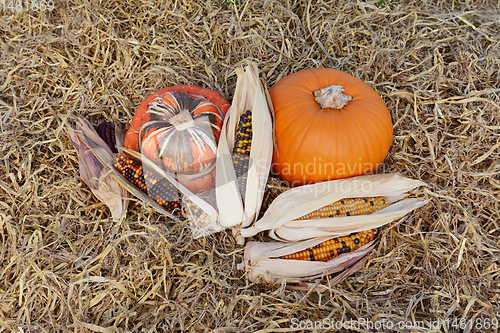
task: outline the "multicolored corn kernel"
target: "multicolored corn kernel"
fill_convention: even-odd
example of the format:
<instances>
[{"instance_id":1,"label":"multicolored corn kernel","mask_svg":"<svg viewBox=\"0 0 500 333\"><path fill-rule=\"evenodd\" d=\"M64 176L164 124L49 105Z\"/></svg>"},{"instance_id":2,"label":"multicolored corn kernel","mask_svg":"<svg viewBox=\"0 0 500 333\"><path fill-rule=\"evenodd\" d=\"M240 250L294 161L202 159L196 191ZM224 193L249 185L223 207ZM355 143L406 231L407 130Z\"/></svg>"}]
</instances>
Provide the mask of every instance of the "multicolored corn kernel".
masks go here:
<instances>
[{"instance_id":1,"label":"multicolored corn kernel","mask_svg":"<svg viewBox=\"0 0 500 333\"><path fill-rule=\"evenodd\" d=\"M375 239L377 232L376 228L370 230L354 233L348 236L334 238L321 243L313 247L291 254L280 257L280 259L286 259L310 261L319 261L326 262L344 253L352 252L367 244Z\"/></svg>"},{"instance_id":2,"label":"multicolored corn kernel","mask_svg":"<svg viewBox=\"0 0 500 333\"><path fill-rule=\"evenodd\" d=\"M113 153L118 153L118 151L116 147L116 143L115 130L113 126L105 122L103 122L97 126L96 130L98 134L107 144Z\"/></svg>"},{"instance_id":3,"label":"multicolored corn kernel","mask_svg":"<svg viewBox=\"0 0 500 333\"><path fill-rule=\"evenodd\" d=\"M183 214L184 217L192 222L194 226L203 228L208 226L211 222L209 215L189 198L185 195L183 195L182 200L183 206L182 204ZM208 189L197 193L196 195L210 205L214 207L216 206L216 189Z\"/></svg>"},{"instance_id":4,"label":"multicolored corn kernel","mask_svg":"<svg viewBox=\"0 0 500 333\"><path fill-rule=\"evenodd\" d=\"M131 158L124 154L119 154L116 159L115 166L118 172L120 172L124 177L163 207L168 211L177 216L181 215L181 207L182 203L180 198L180 194L176 187L162 177L157 177L150 171L144 172L143 167L139 161Z\"/></svg>"},{"instance_id":5,"label":"multicolored corn kernel","mask_svg":"<svg viewBox=\"0 0 500 333\"><path fill-rule=\"evenodd\" d=\"M363 215L368 215L389 206L387 198L380 196L376 197L349 198L340 200L296 219L297 220L317 219L326 218Z\"/></svg>"},{"instance_id":6,"label":"multicolored corn kernel","mask_svg":"<svg viewBox=\"0 0 500 333\"><path fill-rule=\"evenodd\" d=\"M204 211L197 205L191 201L188 197L184 196L183 199L183 215L185 218L193 220L194 223L199 227L203 227L207 225L209 223L208 214Z\"/></svg>"},{"instance_id":7,"label":"multicolored corn kernel","mask_svg":"<svg viewBox=\"0 0 500 333\"><path fill-rule=\"evenodd\" d=\"M240 117L237 128L232 155L233 163L238 183L240 194L244 203L245 199L245 195L247 178L250 159L250 153L252 138L252 110L246 110Z\"/></svg>"}]
</instances>

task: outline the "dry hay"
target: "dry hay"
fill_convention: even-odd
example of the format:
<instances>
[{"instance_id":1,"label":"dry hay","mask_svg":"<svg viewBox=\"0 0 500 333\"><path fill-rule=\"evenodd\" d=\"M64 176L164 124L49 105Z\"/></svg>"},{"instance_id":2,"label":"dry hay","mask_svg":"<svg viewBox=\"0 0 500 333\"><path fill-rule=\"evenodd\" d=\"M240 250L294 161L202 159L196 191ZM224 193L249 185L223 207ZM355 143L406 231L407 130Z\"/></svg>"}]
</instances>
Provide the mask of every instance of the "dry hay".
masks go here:
<instances>
[{"instance_id":1,"label":"dry hay","mask_svg":"<svg viewBox=\"0 0 500 333\"><path fill-rule=\"evenodd\" d=\"M419 1L404 3L396 1L224 1L56 1L54 11L27 10L15 15L0 8L0 107L1 111L0 196L0 332L159 332L163 331L284 332L293 327L293 320L349 319L411 321L491 319L500 312L500 225L499 202L500 182L499 145L500 125L500 19L497 1ZM158 89L172 84L193 84L215 89L231 100L235 85L234 68L250 59L256 60L269 87L286 74L305 68L322 66L342 69L368 82L382 95L393 115L394 141L382 171L399 173L430 184L423 194L431 202L424 208L382 229L380 243L365 268L321 295L313 285L327 285L328 277L314 283L309 291L288 290L283 283L267 286L248 283L235 265L241 261L242 251L227 231L194 241L186 225L173 223L139 202L132 202L126 221L116 224L110 222L108 209L98 202L79 178L77 156L56 114L61 112L83 115L96 124L104 119L126 128L142 98Z\"/></svg>"}]
</instances>

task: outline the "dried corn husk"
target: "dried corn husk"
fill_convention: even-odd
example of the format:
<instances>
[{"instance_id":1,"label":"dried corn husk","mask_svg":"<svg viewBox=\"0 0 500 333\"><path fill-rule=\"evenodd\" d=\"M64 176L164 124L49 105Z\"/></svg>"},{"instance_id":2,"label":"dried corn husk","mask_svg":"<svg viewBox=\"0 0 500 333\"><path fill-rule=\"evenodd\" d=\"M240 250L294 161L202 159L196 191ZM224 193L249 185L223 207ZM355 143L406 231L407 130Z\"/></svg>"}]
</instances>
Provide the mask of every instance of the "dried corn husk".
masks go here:
<instances>
[{"instance_id":1,"label":"dried corn husk","mask_svg":"<svg viewBox=\"0 0 500 333\"><path fill-rule=\"evenodd\" d=\"M246 246L243 263L237 266L238 268L245 271L249 280L253 282L262 277L266 282L271 283L279 279L283 279L288 282L295 282L313 279L340 272L347 273L352 273L360 267L359 265L353 265L368 255L375 245L375 241L370 242L357 250L352 252L343 254L327 262L315 261L307 261L284 259L275 259L282 256L300 251L316 245L331 238L328 237L320 237L311 240L296 242L249 242ZM353 269L348 270L352 265ZM344 277L348 274L343 274Z\"/></svg>"},{"instance_id":2,"label":"dried corn husk","mask_svg":"<svg viewBox=\"0 0 500 333\"><path fill-rule=\"evenodd\" d=\"M402 217L414 209L424 205L423 201L416 199L407 199L398 201L406 196L407 192L417 187L425 185L423 182L406 178L396 174L380 174L363 176L330 181L293 188L279 195L270 206L263 217L252 226L241 230L241 236L250 237L261 231L268 230L271 237L283 241L296 241L320 237L334 237L365 230L376 228ZM386 208L369 215L352 216L293 221L296 219L331 203L346 198L369 197L384 196L389 200L390 205Z\"/></svg>"},{"instance_id":3,"label":"dried corn husk","mask_svg":"<svg viewBox=\"0 0 500 333\"><path fill-rule=\"evenodd\" d=\"M115 183L121 186L115 190L110 188L110 193L116 197L126 198L129 197L128 195L127 191L132 194L143 201L147 203L163 214L177 221L181 221L177 217L166 210L132 184L115 169L114 164L114 155L106 144L95 131L92 125L83 118L69 115L64 117L72 120L80 126L81 130L77 132L80 141L85 143L85 145L100 164L100 167L106 175L111 177ZM117 136L117 149L120 151L125 151L137 158L138 153L129 150L123 147L123 136L119 134ZM162 175L166 174L160 170ZM128 205L128 201L127 199L125 204ZM151 168L155 168L154 167L147 164ZM121 190L126 189L126 192ZM116 133L121 131L115 131Z\"/></svg>"},{"instance_id":4,"label":"dried corn husk","mask_svg":"<svg viewBox=\"0 0 500 333\"><path fill-rule=\"evenodd\" d=\"M73 116L65 116L66 120L72 120L75 124L66 123L70 139L77 152L79 164L80 175L82 179L89 187L96 197L110 209L113 221L118 221L125 216L128 205L128 192L110 175L111 169L103 164L94 154L89 144L89 137L93 143L98 143L101 154L112 158L113 154L105 142L100 138L91 125L85 119ZM117 146L123 146L123 136L119 130L115 130Z\"/></svg>"},{"instance_id":5,"label":"dried corn husk","mask_svg":"<svg viewBox=\"0 0 500 333\"><path fill-rule=\"evenodd\" d=\"M217 203L221 227L233 227L233 232L239 244L245 241L239 234L239 228L251 225L256 219L260 210L271 165L273 144L273 127L272 108L266 87L259 79L257 65L251 62L245 69L237 68L236 72L238 77L233 103L225 119L219 142L216 165L217 169L216 181ZM236 174L233 167L231 156L235 140L235 134L238 121L242 113L249 109L252 111L252 127L253 135L250 153L250 162L245 193L245 203L244 205L238 189Z\"/></svg>"},{"instance_id":6,"label":"dried corn husk","mask_svg":"<svg viewBox=\"0 0 500 333\"><path fill-rule=\"evenodd\" d=\"M360 231L377 228L401 217L426 203L417 199L403 199L407 192L426 183L408 179L396 174L384 174L357 177L321 183L294 188L285 192L276 198L266 212L263 218L255 223L252 227L241 230L243 236L248 237L262 230L270 230L270 236L282 242L249 242L246 246L243 263L237 266L246 272L250 281L255 281L261 277L267 282L273 282L277 279L283 279L289 282L308 280L336 273L340 273L330 282L330 286L337 283L363 266L364 261L375 245L375 240L352 252L342 254L327 262L279 259L282 256L295 253L319 244L327 240ZM370 197L384 196L390 201L388 207L368 215L364 215L304 220L294 220L333 202L347 198Z\"/></svg>"}]
</instances>

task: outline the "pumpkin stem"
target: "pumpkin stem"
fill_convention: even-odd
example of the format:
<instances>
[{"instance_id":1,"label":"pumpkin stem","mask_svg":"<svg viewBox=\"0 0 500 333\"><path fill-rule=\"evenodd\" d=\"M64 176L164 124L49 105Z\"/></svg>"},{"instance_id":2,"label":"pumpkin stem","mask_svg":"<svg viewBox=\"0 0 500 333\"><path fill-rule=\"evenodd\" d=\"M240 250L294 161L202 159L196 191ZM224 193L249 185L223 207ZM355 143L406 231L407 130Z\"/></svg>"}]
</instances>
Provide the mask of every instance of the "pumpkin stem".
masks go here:
<instances>
[{"instance_id":1,"label":"pumpkin stem","mask_svg":"<svg viewBox=\"0 0 500 333\"><path fill-rule=\"evenodd\" d=\"M180 113L169 119L169 121L176 129L176 130L180 131L195 126L194 121L189 111L188 110L184 110L180 112Z\"/></svg>"},{"instance_id":2,"label":"pumpkin stem","mask_svg":"<svg viewBox=\"0 0 500 333\"><path fill-rule=\"evenodd\" d=\"M321 107L323 109L328 108L341 110L352 100L352 96L346 95L342 93L344 90L342 86L337 85L333 85L328 87L318 90L314 92L315 100Z\"/></svg>"}]
</instances>

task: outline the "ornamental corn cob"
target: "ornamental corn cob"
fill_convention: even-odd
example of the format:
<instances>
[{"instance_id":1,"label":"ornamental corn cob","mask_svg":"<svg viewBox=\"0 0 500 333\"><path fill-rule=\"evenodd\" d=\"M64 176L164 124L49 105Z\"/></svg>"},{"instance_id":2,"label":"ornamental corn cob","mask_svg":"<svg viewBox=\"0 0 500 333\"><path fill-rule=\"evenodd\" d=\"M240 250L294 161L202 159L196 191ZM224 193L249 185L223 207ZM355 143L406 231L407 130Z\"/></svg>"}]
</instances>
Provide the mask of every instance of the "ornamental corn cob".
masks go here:
<instances>
[{"instance_id":1,"label":"ornamental corn cob","mask_svg":"<svg viewBox=\"0 0 500 333\"><path fill-rule=\"evenodd\" d=\"M252 138L252 110L246 110L240 117L237 128L235 142L234 144L232 157L239 190L244 203L245 200L245 195L248 172L250 157L250 153Z\"/></svg>"},{"instance_id":2,"label":"ornamental corn cob","mask_svg":"<svg viewBox=\"0 0 500 333\"><path fill-rule=\"evenodd\" d=\"M363 215L368 215L389 206L388 200L385 197L380 196L376 197L347 198L340 200L316 210L295 220L302 220L326 218Z\"/></svg>"},{"instance_id":3,"label":"ornamental corn cob","mask_svg":"<svg viewBox=\"0 0 500 333\"><path fill-rule=\"evenodd\" d=\"M143 167L139 161L128 157L124 154L119 154L116 160L115 165L116 169L129 181L140 189L168 211L177 216L179 216L181 212L181 200L177 188L161 176L160 178L155 177L151 171L144 172Z\"/></svg>"},{"instance_id":4,"label":"ornamental corn cob","mask_svg":"<svg viewBox=\"0 0 500 333\"><path fill-rule=\"evenodd\" d=\"M344 253L348 253L356 250L374 240L377 233L377 229L372 229L370 230L354 233L348 236L334 238L323 242L317 245L298 252L280 257L280 259L304 260L307 261L319 261L326 262Z\"/></svg>"},{"instance_id":5,"label":"ornamental corn cob","mask_svg":"<svg viewBox=\"0 0 500 333\"><path fill-rule=\"evenodd\" d=\"M202 210L199 206L194 203L186 196L184 196L183 199L183 214L187 219L192 218L197 226L204 226L208 223L207 218L207 213Z\"/></svg>"},{"instance_id":6,"label":"ornamental corn cob","mask_svg":"<svg viewBox=\"0 0 500 333\"><path fill-rule=\"evenodd\" d=\"M402 217L416 208L423 206L426 202L418 199L404 199L409 191L426 184L420 181L409 179L396 174L375 174L321 182L295 187L285 191L276 197L262 217L251 226L241 230L242 237L248 238L262 231L268 230L270 237L282 241L299 241L328 236L331 238L365 230L375 229ZM375 197L384 195L386 208L368 215L350 216L354 213L349 210L349 215L336 220L328 217L337 215L337 211L323 214L324 220L309 219L304 221L297 219L332 202L359 197ZM374 206L378 204L374 201ZM367 203L371 205L368 199Z\"/></svg>"},{"instance_id":7,"label":"ornamental corn cob","mask_svg":"<svg viewBox=\"0 0 500 333\"><path fill-rule=\"evenodd\" d=\"M78 157L80 175L82 179L89 187L95 196L110 209L113 221L120 221L126 214L129 201L129 193L120 184L116 179L108 175L109 170L111 166L107 163L114 160L111 151L106 149L95 149L106 145L90 123L83 118L69 115L61 115L67 128L70 140L76 150ZM117 139L121 145L120 136L113 141L115 144ZM100 152L100 157L95 153ZM114 128L112 134L114 138Z\"/></svg>"},{"instance_id":8,"label":"ornamental corn cob","mask_svg":"<svg viewBox=\"0 0 500 333\"><path fill-rule=\"evenodd\" d=\"M372 241L375 237L377 233L377 229L372 229L352 234L348 236L334 238L321 243L313 247L291 254L280 257L283 259L288 259L312 261L328 261L341 254L354 251ZM346 198L335 202L303 216L296 220L316 219L338 217L362 215L368 215L384 208L389 205L387 198L380 196L376 197Z\"/></svg>"},{"instance_id":9,"label":"ornamental corn cob","mask_svg":"<svg viewBox=\"0 0 500 333\"><path fill-rule=\"evenodd\" d=\"M188 197L185 194L182 198L182 204L183 214L186 219L191 219L195 226L200 227L206 227L210 222L210 218L208 214ZM199 197L208 203L212 204L216 201L215 190L208 190L196 194Z\"/></svg>"},{"instance_id":10,"label":"ornamental corn cob","mask_svg":"<svg viewBox=\"0 0 500 333\"><path fill-rule=\"evenodd\" d=\"M118 151L116 147L116 142L115 131L114 127L109 124L105 122L103 122L97 126L96 130L98 134L109 147L113 153L118 153Z\"/></svg>"},{"instance_id":11,"label":"ornamental corn cob","mask_svg":"<svg viewBox=\"0 0 500 333\"><path fill-rule=\"evenodd\" d=\"M378 228L405 215L427 202L416 199L404 198L407 192L426 183L405 178L396 174L377 174L323 182L291 188L275 198L262 218L246 229L241 229L241 236L250 237L262 231L268 230L270 236L280 242L249 242L245 250L243 262L238 267L246 272L249 281L256 282L261 278L268 283L272 283L279 279L283 279L288 282L304 281L323 277L330 274L339 273L329 281L329 287L334 285L363 266L367 259L367 255L376 247L375 239ZM354 202L353 198L363 196L361 204L371 206L375 209L385 208L367 215L358 215L369 213L358 207L347 209L343 211L339 208L331 212L312 212L325 219L296 220L318 208L338 200L337 204L347 206L349 201ZM342 216L346 216L338 219L327 217Z\"/></svg>"}]
</instances>

